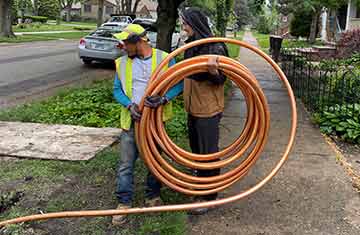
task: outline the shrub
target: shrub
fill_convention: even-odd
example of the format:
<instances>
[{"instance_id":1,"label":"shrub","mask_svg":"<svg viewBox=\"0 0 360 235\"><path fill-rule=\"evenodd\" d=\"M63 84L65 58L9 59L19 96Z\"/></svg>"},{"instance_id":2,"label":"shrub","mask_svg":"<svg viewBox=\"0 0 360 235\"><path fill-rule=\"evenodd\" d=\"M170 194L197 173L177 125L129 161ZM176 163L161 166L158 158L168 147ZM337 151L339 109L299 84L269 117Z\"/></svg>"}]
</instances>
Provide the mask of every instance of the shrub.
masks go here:
<instances>
[{"instance_id":1,"label":"shrub","mask_svg":"<svg viewBox=\"0 0 360 235\"><path fill-rule=\"evenodd\" d=\"M88 27L84 27L76 26L72 28L75 30L83 31L84 29L84 31L87 30L91 30L94 28Z\"/></svg>"},{"instance_id":2,"label":"shrub","mask_svg":"<svg viewBox=\"0 0 360 235\"><path fill-rule=\"evenodd\" d=\"M337 44L337 48L338 48L337 53L340 58L348 57L355 53L360 53L360 29L353 29L355 30L350 30L345 32L341 34L340 39Z\"/></svg>"},{"instance_id":3,"label":"shrub","mask_svg":"<svg viewBox=\"0 0 360 235\"><path fill-rule=\"evenodd\" d=\"M38 10L38 14L42 16L49 17L47 18L55 20L58 16L59 10L58 1L50 0L38 0L38 6L39 4Z\"/></svg>"},{"instance_id":4,"label":"shrub","mask_svg":"<svg viewBox=\"0 0 360 235\"><path fill-rule=\"evenodd\" d=\"M304 11L298 11L294 13L294 17L292 19L290 23L290 33L292 36L299 37L306 37L308 38L310 34L310 30L312 17L312 12L303 10Z\"/></svg>"},{"instance_id":5,"label":"shrub","mask_svg":"<svg viewBox=\"0 0 360 235\"><path fill-rule=\"evenodd\" d=\"M271 30L271 28L269 24L269 22L266 16L264 15L260 15L256 28L259 33L265 34L269 34Z\"/></svg>"},{"instance_id":6,"label":"shrub","mask_svg":"<svg viewBox=\"0 0 360 235\"><path fill-rule=\"evenodd\" d=\"M29 26L27 25L29 24L21 23L16 26L16 27L20 29L25 29Z\"/></svg>"},{"instance_id":7,"label":"shrub","mask_svg":"<svg viewBox=\"0 0 360 235\"><path fill-rule=\"evenodd\" d=\"M360 103L356 103L358 104L353 104L335 105L328 108L328 111L324 111L320 113L314 114L314 120L320 125L320 129L323 133L328 134L334 134L339 135L343 139L355 143L360 143Z\"/></svg>"},{"instance_id":8,"label":"shrub","mask_svg":"<svg viewBox=\"0 0 360 235\"><path fill-rule=\"evenodd\" d=\"M31 22L35 22L46 23L48 19L48 17L42 16L25 16L25 20L28 19L26 20L31 20Z\"/></svg>"}]
</instances>

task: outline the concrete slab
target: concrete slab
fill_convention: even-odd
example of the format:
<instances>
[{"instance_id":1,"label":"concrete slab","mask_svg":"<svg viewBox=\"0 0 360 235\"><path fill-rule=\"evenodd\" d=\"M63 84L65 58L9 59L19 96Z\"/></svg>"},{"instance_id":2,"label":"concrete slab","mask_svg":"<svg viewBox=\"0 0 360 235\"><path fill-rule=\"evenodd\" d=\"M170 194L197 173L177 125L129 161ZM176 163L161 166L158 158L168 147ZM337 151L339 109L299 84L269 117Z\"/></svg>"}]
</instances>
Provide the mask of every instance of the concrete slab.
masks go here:
<instances>
[{"instance_id":1,"label":"concrete slab","mask_svg":"<svg viewBox=\"0 0 360 235\"><path fill-rule=\"evenodd\" d=\"M99 152L105 148L115 143L121 132L121 129L111 128L90 128L77 126L63 125L51 125L30 123L12 122L0 122L0 132L2 137L0 143L0 157L13 157L36 158L45 159L68 160L74 161L87 160L91 159Z\"/></svg>"}]
</instances>

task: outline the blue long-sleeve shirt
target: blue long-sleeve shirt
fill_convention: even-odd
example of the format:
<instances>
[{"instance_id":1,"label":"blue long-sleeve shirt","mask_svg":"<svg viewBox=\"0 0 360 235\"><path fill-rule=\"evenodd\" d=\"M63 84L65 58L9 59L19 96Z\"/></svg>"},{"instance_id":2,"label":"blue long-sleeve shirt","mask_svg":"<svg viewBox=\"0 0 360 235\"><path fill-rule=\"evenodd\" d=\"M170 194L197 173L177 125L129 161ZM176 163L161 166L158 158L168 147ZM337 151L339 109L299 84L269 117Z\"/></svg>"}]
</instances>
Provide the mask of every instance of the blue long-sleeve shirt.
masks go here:
<instances>
[{"instance_id":1,"label":"blue long-sleeve shirt","mask_svg":"<svg viewBox=\"0 0 360 235\"><path fill-rule=\"evenodd\" d=\"M114 86L114 92L113 90L114 96L116 101L125 107L128 107L132 102L130 98L125 94L124 90L120 81L118 78L117 72L115 73ZM182 81L178 83L170 89L168 91L165 95L165 96L169 101L173 99L181 93L183 92L183 81ZM169 62L169 67L175 64L175 60L174 59Z\"/></svg>"}]
</instances>

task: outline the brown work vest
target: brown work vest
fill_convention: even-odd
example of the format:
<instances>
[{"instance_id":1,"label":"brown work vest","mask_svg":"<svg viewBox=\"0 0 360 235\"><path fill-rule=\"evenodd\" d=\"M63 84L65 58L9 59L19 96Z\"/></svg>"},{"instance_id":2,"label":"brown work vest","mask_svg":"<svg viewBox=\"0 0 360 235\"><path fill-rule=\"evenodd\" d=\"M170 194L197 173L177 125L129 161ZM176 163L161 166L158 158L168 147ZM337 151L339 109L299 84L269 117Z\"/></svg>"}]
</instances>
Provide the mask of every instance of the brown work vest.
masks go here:
<instances>
[{"instance_id":1,"label":"brown work vest","mask_svg":"<svg viewBox=\"0 0 360 235\"><path fill-rule=\"evenodd\" d=\"M191 115L197 117L211 117L215 115L224 111L224 84L215 84L209 81L198 81L188 78L184 78L184 93L183 91L185 111Z\"/></svg>"}]
</instances>

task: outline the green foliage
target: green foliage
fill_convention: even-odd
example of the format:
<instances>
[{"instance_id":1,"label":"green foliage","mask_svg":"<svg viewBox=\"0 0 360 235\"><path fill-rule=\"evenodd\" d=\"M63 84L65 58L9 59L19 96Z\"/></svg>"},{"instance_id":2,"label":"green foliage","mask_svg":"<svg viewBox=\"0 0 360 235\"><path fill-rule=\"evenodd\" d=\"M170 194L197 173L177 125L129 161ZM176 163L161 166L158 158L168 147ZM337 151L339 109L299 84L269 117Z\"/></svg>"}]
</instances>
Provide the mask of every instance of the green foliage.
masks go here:
<instances>
[{"instance_id":1,"label":"green foliage","mask_svg":"<svg viewBox=\"0 0 360 235\"><path fill-rule=\"evenodd\" d=\"M279 24L279 15L277 10L275 6L271 7L271 9L265 8L265 6L263 6L263 9L259 15L259 16L256 17L257 19L256 27L257 31L264 34L268 34L276 29Z\"/></svg>"},{"instance_id":2,"label":"green foliage","mask_svg":"<svg viewBox=\"0 0 360 235\"><path fill-rule=\"evenodd\" d=\"M48 17L44 16L25 16L25 19L29 19L33 21L31 22L35 22L46 23L48 19Z\"/></svg>"},{"instance_id":3,"label":"green foliage","mask_svg":"<svg viewBox=\"0 0 360 235\"><path fill-rule=\"evenodd\" d=\"M269 22L266 16L264 15L260 15L258 19L258 24L257 22L256 28L259 33L265 34L269 34L271 30Z\"/></svg>"},{"instance_id":4,"label":"green foliage","mask_svg":"<svg viewBox=\"0 0 360 235\"><path fill-rule=\"evenodd\" d=\"M313 44L306 40L288 39L284 39L282 43L282 48L303 48L310 47L314 45L323 45L323 42L319 40L318 40Z\"/></svg>"},{"instance_id":5,"label":"green foliage","mask_svg":"<svg viewBox=\"0 0 360 235\"><path fill-rule=\"evenodd\" d=\"M216 28L218 36L226 37L226 30L227 24L229 20L229 17L232 12L234 1L232 0L220 0L216 1Z\"/></svg>"},{"instance_id":6,"label":"green foliage","mask_svg":"<svg viewBox=\"0 0 360 235\"><path fill-rule=\"evenodd\" d=\"M238 27L237 30L239 30L245 25L249 24L251 21L251 15L247 0L236 0L234 4L234 10L236 17L236 19L235 20Z\"/></svg>"},{"instance_id":7,"label":"green foliage","mask_svg":"<svg viewBox=\"0 0 360 235\"><path fill-rule=\"evenodd\" d=\"M342 59L335 59L321 60L319 64L315 66L313 64L313 67L318 68L322 70L331 71L338 71L342 69L345 69L345 71L349 69L349 66L353 67L352 71L356 73L360 71L360 53L354 53L350 58Z\"/></svg>"},{"instance_id":8,"label":"green foliage","mask_svg":"<svg viewBox=\"0 0 360 235\"><path fill-rule=\"evenodd\" d=\"M188 135L187 134L187 115L184 109L184 104L182 96L179 97L173 101L173 108L174 116L171 120L166 123L166 129L167 133L171 138L175 138L175 140L179 140L179 138L183 138Z\"/></svg>"},{"instance_id":9,"label":"green foliage","mask_svg":"<svg viewBox=\"0 0 360 235\"><path fill-rule=\"evenodd\" d=\"M320 129L323 133L328 134L334 134L339 135L343 139L355 143L360 143L360 102L355 104L334 105L328 108L328 111L324 111L320 113L314 114L314 120L320 125Z\"/></svg>"},{"instance_id":10,"label":"green foliage","mask_svg":"<svg viewBox=\"0 0 360 235\"><path fill-rule=\"evenodd\" d=\"M270 46L269 38L269 34L262 34L258 32L252 32L255 37L256 38L259 45L262 50L268 50Z\"/></svg>"},{"instance_id":11,"label":"green foliage","mask_svg":"<svg viewBox=\"0 0 360 235\"><path fill-rule=\"evenodd\" d=\"M31 122L53 124L59 124L78 125L90 127L120 127L120 106L113 98L113 80L107 80L100 82L96 82L91 86L83 88L72 89L47 100L42 102L24 105L5 111L0 112L0 120L11 121ZM186 114L183 107L183 99L180 97L173 102L174 112L174 118L169 121L166 125L168 133L171 138L178 138L186 136L187 132L186 118Z\"/></svg>"},{"instance_id":12,"label":"green foliage","mask_svg":"<svg viewBox=\"0 0 360 235\"><path fill-rule=\"evenodd\" d=\"M156 234L172 235L177 234L186 234L186 224L187 216L185 212L166 212L168 213L163 213L160 215L156 217L147 217L139 229L138 233L139 235Z\"/></svg>"},{"instance_id":13,"label":"green foliage","mask_svg":"<svg viewBox=\"0 0 360 235\"><path fill-rule=\"evenodd\" d=\"M309 37L312 18L312 12L307 10L300 10L296 12L295 12L293 17L290 23L290 33L292 36L299 37Z\"/></svg>"},{"instance_id":14,"label":"green foliage","mask_svg":"<svg viewBox=\"0 0 360 235\"><path fill-rule=\"evenodd\" d=\"M97 82L90 87L71 90L43 102L25 105L0 113L0 119L4 120L8 120L28 122L34 122L54 124L64 124L79 125L93 127L119 127L120 113L119 105L114 100L112 94L112 81L106 81L102 82Z\"/></svg>"},{"instance_id":15,"label":"green foliage","mask_svg":"<svg viewBox=\"0 0 360 235\"><path fill-rule=\"evenodd\" d=\"M338 56L341 57L348 57L352 55L354 53L360 53L360 29L355 29L351 30L347 30L347 31L342 33L340 39L337 43L338 50Z\"/></svg>"},{"instance_id":16,"label":"green foliage","mask_svg":"<svg viewBox=\"0 0 360 235\"><path fill-rule=\"evenodd\" d=\"M35 23L27 23L19 24L15 26L13 26L13 31L16 32L31 32L50 31L67 31L80 30L78 31L91 30L95 28L91 26L75 26L61 25L45 24L37 22L33 22Z\"/></svg>"},{"instance_id":17,"label":"green foliage","mask_svg":"<svg viewBox=\"0 0 360 235\"><path fill-rule=\"evenodd\" d=\"M256 16L260 14L261 13L263 9L263 5L264 5L266 1L264 0L249 0L249 7L250 11L254 17L255 16Z\"/></svg>"},{"instance_id":18,"label":"green foliage","mask_svg":"<svg viewBox=\"0 0 360 235\"><path fill-rule=\"evenodd\" d=\"M313 120L318 123L322 132L329 135L336 135L346 141L354 143L360 143L360 79L360 54L356 54L352 57L347 59L336 59L322 61L318 64L309 63L306 58L298 57L294 62L294 67L299 67L310 68L316 74L322 74L321 77L308 78L311 79L306 88L311 93L310 97L306 98L306 103L311 104L313 110L317 110L313 116Z\"/></svg>"},{"instance_id":19,"label":"green foliage","mask_svg":"<svg viewBox=\"0 0 360 235\"><path fill-rule=\"evenodd\" d=\"M88 34L87 32L72 32L68 33L56 33L50 34L52 33L40 34L28 34L10 38L6 37L0 37L0 43L4 42L9 43L19 43L26 42L41 41L54 40L58 40L59 38L70 39L79 39Z\"/></svg>"},{"instance_id":20,"label":"green foliage","mask_svg":"<svg viewBox=\"0 0 360 235\"><path fill-rule=\"evenodd\" d=\"M16 11L28 12L33 10L32 1L30 0L13 0L13 7L14 11L16 14L12 15L16 17L18 12Z\"/></svg>"},{"instance_id":21,"label":"green foliage","mask_svg":"<svg viewBox=\"0 0 360 235\"><path fill-rule=\"evenodd\" d=\"M208 15L215 16L216 14L216 1L214 0L189 0L185 2L187 3L187 6L202 8L200 9L204 10Z\"/></svg>"},{"instance_id":22,"label":"green foliage","mask_svg":"<svg viewBox=\"0 0 360 235\"><path fill-rule=\"evenodd\" d=\"M49 18L50 19L55 19L58 17L59 13L59 1L49 0L39 0L38 3L38 15L45 16Z\"/></svg>"}]
</instances>

